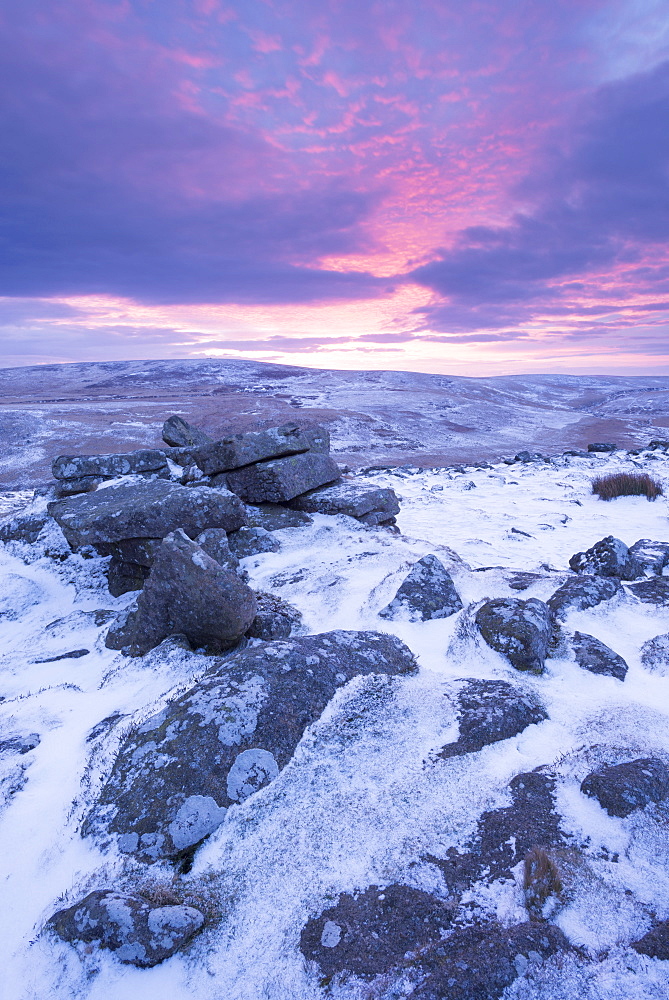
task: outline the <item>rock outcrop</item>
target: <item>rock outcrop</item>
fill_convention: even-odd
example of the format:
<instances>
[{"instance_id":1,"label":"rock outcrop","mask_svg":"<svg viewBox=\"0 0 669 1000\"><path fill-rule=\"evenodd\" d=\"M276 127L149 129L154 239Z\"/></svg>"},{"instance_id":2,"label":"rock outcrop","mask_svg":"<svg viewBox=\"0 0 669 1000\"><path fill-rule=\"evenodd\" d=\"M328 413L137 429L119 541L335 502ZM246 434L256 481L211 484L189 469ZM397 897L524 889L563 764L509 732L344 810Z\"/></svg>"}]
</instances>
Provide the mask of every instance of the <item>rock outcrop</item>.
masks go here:
<instances>
[{"instance_id":1,"label":"rock outcrop","mask_svg":"<svg viewBox=\"0 0 669 1000\"><path fill-rule=\"evenodd\" d=\"M476 614L476 623L486 643L507 658L517 670L542 673L552 635L553 624L550 609L544 602L532 598L526 601L513 598L499 598L484 603Z\"/></svg>"},{"instance_id":2,"label":"rock outcrop","mask_svg":"<svg viewBox=\"0 0 669 1000\"><path fill-rule=\"evenodd\" d=\"M643 574L643 567L631 554L629 549L622 541L611 536L607 536L596 543L588 550L574 554L569 561L570 568L575 572L595 576L612 577L624 580L634 580Z\"/></svg>"},{"instance_id":3,"label":"rock outcrop","mask_svg":"<svg viewBox=\"0 0 669 1000\"><path fill-rule=\"evenodd\" d=\"M338 480L341 474L337 465L328 455L317 452L305 452L287 457L256 463L229 473L226 477L228 487L245 501L252 503L284 503L312 489Z\"/></svg>"},{"instance_id":4,"label":"rock outcrop","mask_svg":"<svg viewBox=\"0 0 669 1000\"><path fill-rule=\"evenodd\" d=\"M628 666L624 659L609 647L594 637L577 631L572 635L572 644L576 661L580 667L592 673L614 677L624 682L628 670Z\"/></svg>"},{"instance_id":5,"label":"rock outcrop","mask_svg":"<svg viewBox=\"0 0 669 1000\"><path fill-rule=\"evenodd\" d=\"M658 758L643 758L626 763L603 767L589 774L581 784L581 791L586 795L596 798L602 807L612 816L625 817L635 810L643 808L651 802L657 802L669 796L669 768Z\"/></svg>"},{"instance_id":6,"label":"rock outcrop","mask_svg":"<svg viewBox=\"0 0 669 1000\"><path fill-rule=\"evenodd\" d=\"M420 559L413 567L398 589L392 601L378 613L385 619L396 619L407 618L413 621L422 621L446 618L462 609L463 605L449 573L437 557L431 554Z\"/></svg>"},{"instance_id":7,"label":"rock outcrop","mask_svg":"<svg viewBox=\"0 0 669 1000\"><path fill-rule=\"evenodd\" d=\"M291 508L311 513L344 514L371 526L379 524L394 522L394 518L400 509L396 494L392 489L365 486L350 482L342 482L335 485L322 487L304 494L291 501Z\"/></svg>"}]
</instances>

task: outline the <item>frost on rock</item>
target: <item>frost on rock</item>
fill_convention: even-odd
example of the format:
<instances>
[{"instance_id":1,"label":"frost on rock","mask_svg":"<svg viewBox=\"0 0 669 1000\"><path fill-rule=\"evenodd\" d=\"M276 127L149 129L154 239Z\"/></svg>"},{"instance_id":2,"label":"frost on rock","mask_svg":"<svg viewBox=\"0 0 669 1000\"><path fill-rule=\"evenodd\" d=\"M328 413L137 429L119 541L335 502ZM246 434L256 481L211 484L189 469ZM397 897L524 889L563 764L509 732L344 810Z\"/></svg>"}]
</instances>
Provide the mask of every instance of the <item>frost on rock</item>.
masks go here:
<instances>
[{"instance_id":1,"label":"frost on rock","mask_svg":"<svg viewBox=\"0 0 669 1000\"><path fill-rule=\"evenodd\" d=\"M658 802L669 796L669 770L662 760L654 758L644 758L625 763L601 768L589 774L581 784L581 791L586 795L596 798L602 807L612 816L625 817L637 809L642 809L651 802Z\"/></svg>"},{"instance_id":2,"label":"frost on rock","mask_svg":"<svg viewBox=\"0 0 669 1000\"><path fill-rule=\"evenodd\" d=\"M573 634L572 641L576 662L584 669L596 674L611 676L624 681L628 670L628 666L624 659L605 644L594 637L577 631Z\"/></svg>"},{"instance_id":3,"label":"frost on rock","mask_svg":"<svg viewBox=\"0 0 669 1000\"><path fill-rule=\"evenodd\" d=\"M665 577L654 577L637 583L631 584L628 589L630 593L640 601L644 603L653 604L664 607L669 607L669 578Z\"/></svg>"},{"instance_id":4,"label":"frost on rock","mask_svg":"<svg viewBox=\"0 0 669 1000\"><path fill-rule=\"evenodd\" d=\"M498 598L485 603L476 613L476 623L486 643L507 658L517 670L542 673L552 635L552 617L549 607L543 602L532 598L526 601L512 598Z\"/></svg>"},{"instance_id":5,"label":"frost on rock","mask_svg":"<svg viewBox=\"0 0 669 1000\"><path fill-rule=\"evenodd\" d=\"M643 567L630 552L628 548L621 540L612 536L608 536L593 545L590 549L574 554L569 561L569 566L574 572L597 576L612 577L625 580L633 580L643 574Z\"/></svg>"},{"instance_id":6,"label":"frost on rock","mask_svg":"<svg viewBox=\"0 0 669 1000\"><path fill-rule=\"evenodd\" d=\"M620 582L617 578L581 575L577 577L570 578L556 590L547 602L549 609L559 619L564 619L570 612L585 610L596 606L623 592Z\"/></svg>"},{"instance_id":7,"label":"frost on rock","mask_svg":"<svg viewBox=\"0 0 669 1000\"><path fill-rule=\"evenodd\" d=\"M273 780L290 759L306 727L319 717L339 686L360 674L410 674L416 669L412 652L393 636L371 632L335 632L262 644L218 660L212 658L210 669L200 682L127 737L99 799L84 824L84 835L119 835L123 849L149 860L177 855L200 842L222 821L226 809Z\"/></svg>"},{"instance_id":8,"label":"frost on rock","mask_svg":"<svg viewBox=\"0 0 669 1000\"><path fill-rule=\"evenodd\" d=\"M144 968L154 966L168 958L187 943L204 926L204 915L194 907L181 905L154 907L141 896L125 894L109 890L96 890L77 903L54 914L46 926L66 942L87 945L94 943L113 952L121 962Z\"/></svg>"},{"instance_id":9,"label":"frost on rock","mask_svg":"<svg viewBox=\"0 0 669 1000\"><path fill-rule=\"evenodd\" d=\"M392 601L378 613L385 619L394 619L406 617L413 621L421 621L446 618L462 609L463 605L449 573L437 557L431 554L419 560L413 567L401 585Z\"/></svg>"},{"instance_id":10,"label":"frost on rock","mask_svg":"<svg viewBox=\"0 0 669 1000\"><path fill-rule=\"evenodd\" d=\"M669 633L665 634L659 635L645 642L641 648L641 662L646 669L660 676L669 676Z\"/></svg>"},{"instance_id":11,"label":"frost on rock","mask_svg":"<svg viewBox=\"0 0 669 1000\"><path fill-rule=\"evenodd\" d=\"M505 681L497 680L473 680L465 682L458 695L459 738L441 749L440 756L446 758L475 752L490 744L507 739L523 731L529 725L542 722L549 716L534 693L520 689Z\"/></svg>"},{"instance_id":12,"label":"frost on rock","mask_svg":"<svg viewBox=\"0 0 669 1000\"><path fill-rule=\"evenodd\" d=\"M630 555L641 565L644 572L648 574L662 575L663 569L669 565L669 542L663 541L656 541L649 539L641 539L629 548Z\"/></svg>"}]
</instances>

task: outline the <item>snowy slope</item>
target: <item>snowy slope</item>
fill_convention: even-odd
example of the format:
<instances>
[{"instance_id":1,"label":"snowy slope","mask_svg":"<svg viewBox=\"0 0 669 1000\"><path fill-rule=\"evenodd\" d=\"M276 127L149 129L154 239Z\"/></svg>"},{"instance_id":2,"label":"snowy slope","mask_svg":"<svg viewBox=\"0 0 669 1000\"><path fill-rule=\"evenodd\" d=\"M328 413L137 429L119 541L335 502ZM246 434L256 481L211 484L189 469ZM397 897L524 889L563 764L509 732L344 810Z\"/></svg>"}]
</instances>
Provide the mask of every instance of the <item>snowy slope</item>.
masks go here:
<instances>
[{"instance_id":1,"label":"snowy slope","mask_svg":"<svg viewBox=\"0 0 669 1000\"><path fill-rule=\"evenodd\" d=\"M584 849L586 862L557 923L583 954L548 964L532 978L518 980L504 995L518 999L659 1000L669 995L669 964L642 957L626 948L657 919L669 919L669 813L665 804L616 820L579 792L581 778L598 763L654 755L669 760L669 678L643 669L638 653L644 640L669 630L669 612L625 596L569 617L565 628L592 633L626 658L630 668L625 682L584 672L570 659L550 659L542 677L520 675L467 628L467 610L447 619L417 623L387 621L378 617L413 562L432 551L447 565L465 604L496 596L548 597L565 578L569 556L611 533L630 545L639 538L669 539L668 499L626 498L605 504L589 492L592 475L626 468L637 472L637 461L623 454L554 463L368 474L362 481L392 486L402 498L401 534L365 527L348 518L316 515L313 525L276 532L282 550L245 560L254 588L273 591L301 609L308 633L337 629L377 629L397 634L418 656L421 671L413 678L357 679L337 694L320 720L307 731L292 761L272 784L229 812L226 820L198 852L192 872L178 877L167 862L148 867L79 837L78 824L109 769L122 735L202 674L203 656L162 648L134 661L104 648L105 616L91 612L124 607L131 595L113 600L106 590L102 559L53 558L68 551L55 530L45 546L0 546L0 740L39 733L40 745L26 753L0 756L0 790L8 800L0 815L0 852L5 921L0 943L7 1000L81 997L90 1000L317 1000L325 995L298 950L301 927L343 891L399 881L439 894L444 891L439 869L424 859L465 844L483 810L509 804L506 783L515 774L549 763L559 776L558 805L565 828ZM85 956L39 932L44 922L60 905L72 903L94 887L151 888L176 879L181 889L202 898L215 918L186 951L151 970L137 970L95 950ZM504 678L538 692L550 719L479 753L443 760L434 754L458 732L450 691L462 677ZM501 883L472 896L472 905L510 924L526 919L519 883ZM543 578L522 594L509 588L509 569L540 572ZM669 459L661 455L644 466L669 489ZM360 983L330 989L334 998L369 997ZM83 647L91 651L80 658L37 663L42 658ZM26 505L27 494L4 496L4 513Z\"/></svg>"}]
</instances>

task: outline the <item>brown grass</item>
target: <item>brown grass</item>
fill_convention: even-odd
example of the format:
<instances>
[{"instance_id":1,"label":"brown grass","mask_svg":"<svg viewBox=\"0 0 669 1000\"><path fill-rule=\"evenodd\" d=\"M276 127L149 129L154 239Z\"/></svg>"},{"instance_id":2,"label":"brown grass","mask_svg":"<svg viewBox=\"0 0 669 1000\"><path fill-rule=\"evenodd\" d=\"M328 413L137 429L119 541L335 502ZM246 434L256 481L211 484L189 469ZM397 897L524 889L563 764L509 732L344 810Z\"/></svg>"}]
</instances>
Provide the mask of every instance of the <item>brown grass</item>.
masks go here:
<instances>
[{"instance_id":1,"label":"brown grass","mask_svg":"<svg viewBox=\"0 0 669 1000\"><path fill-rule=\"evenodd\" d=\"M523 886L526 906L531 920L542 920L544 904L551 897L559 899L563 890L563 884L559 871L555 862L544 849L535 846L527 854L524 861Z\"/></svg>"},{"instance_id":2,"label":"brown grass","mask_svg":"<svg viewBox=\"0 0 669 1000\"><path fill-rule=\"evenodd\" d=\"M662 486L645 473L620 473L595 478L592 483L592 492L604 500L608 501L621 496L646 496L648 500L655 500L657 496L663 496Z\"/></svg>"}]
</instances>

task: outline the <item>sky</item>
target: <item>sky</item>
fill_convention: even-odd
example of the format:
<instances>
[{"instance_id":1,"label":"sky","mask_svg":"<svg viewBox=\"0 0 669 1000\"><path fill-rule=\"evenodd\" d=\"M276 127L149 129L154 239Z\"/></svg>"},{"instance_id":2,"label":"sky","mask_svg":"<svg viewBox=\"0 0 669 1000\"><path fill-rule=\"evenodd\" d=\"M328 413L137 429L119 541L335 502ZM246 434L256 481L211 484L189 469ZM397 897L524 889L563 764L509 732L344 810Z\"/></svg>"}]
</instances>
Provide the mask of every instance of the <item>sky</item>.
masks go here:
<instances>
[{"instance_id":1,"label":"sky","mask_svg":"<svg viewBox=\"0 0 669 1000\"><path fill-rule=\"evenodd\" d=\"M323 368L408 370L475 375L539 372L669 374L669 7L661 0L231 0L25 0L0 8L0 365L163 358L246 358Z\"/></svg>"}]
</instances>

